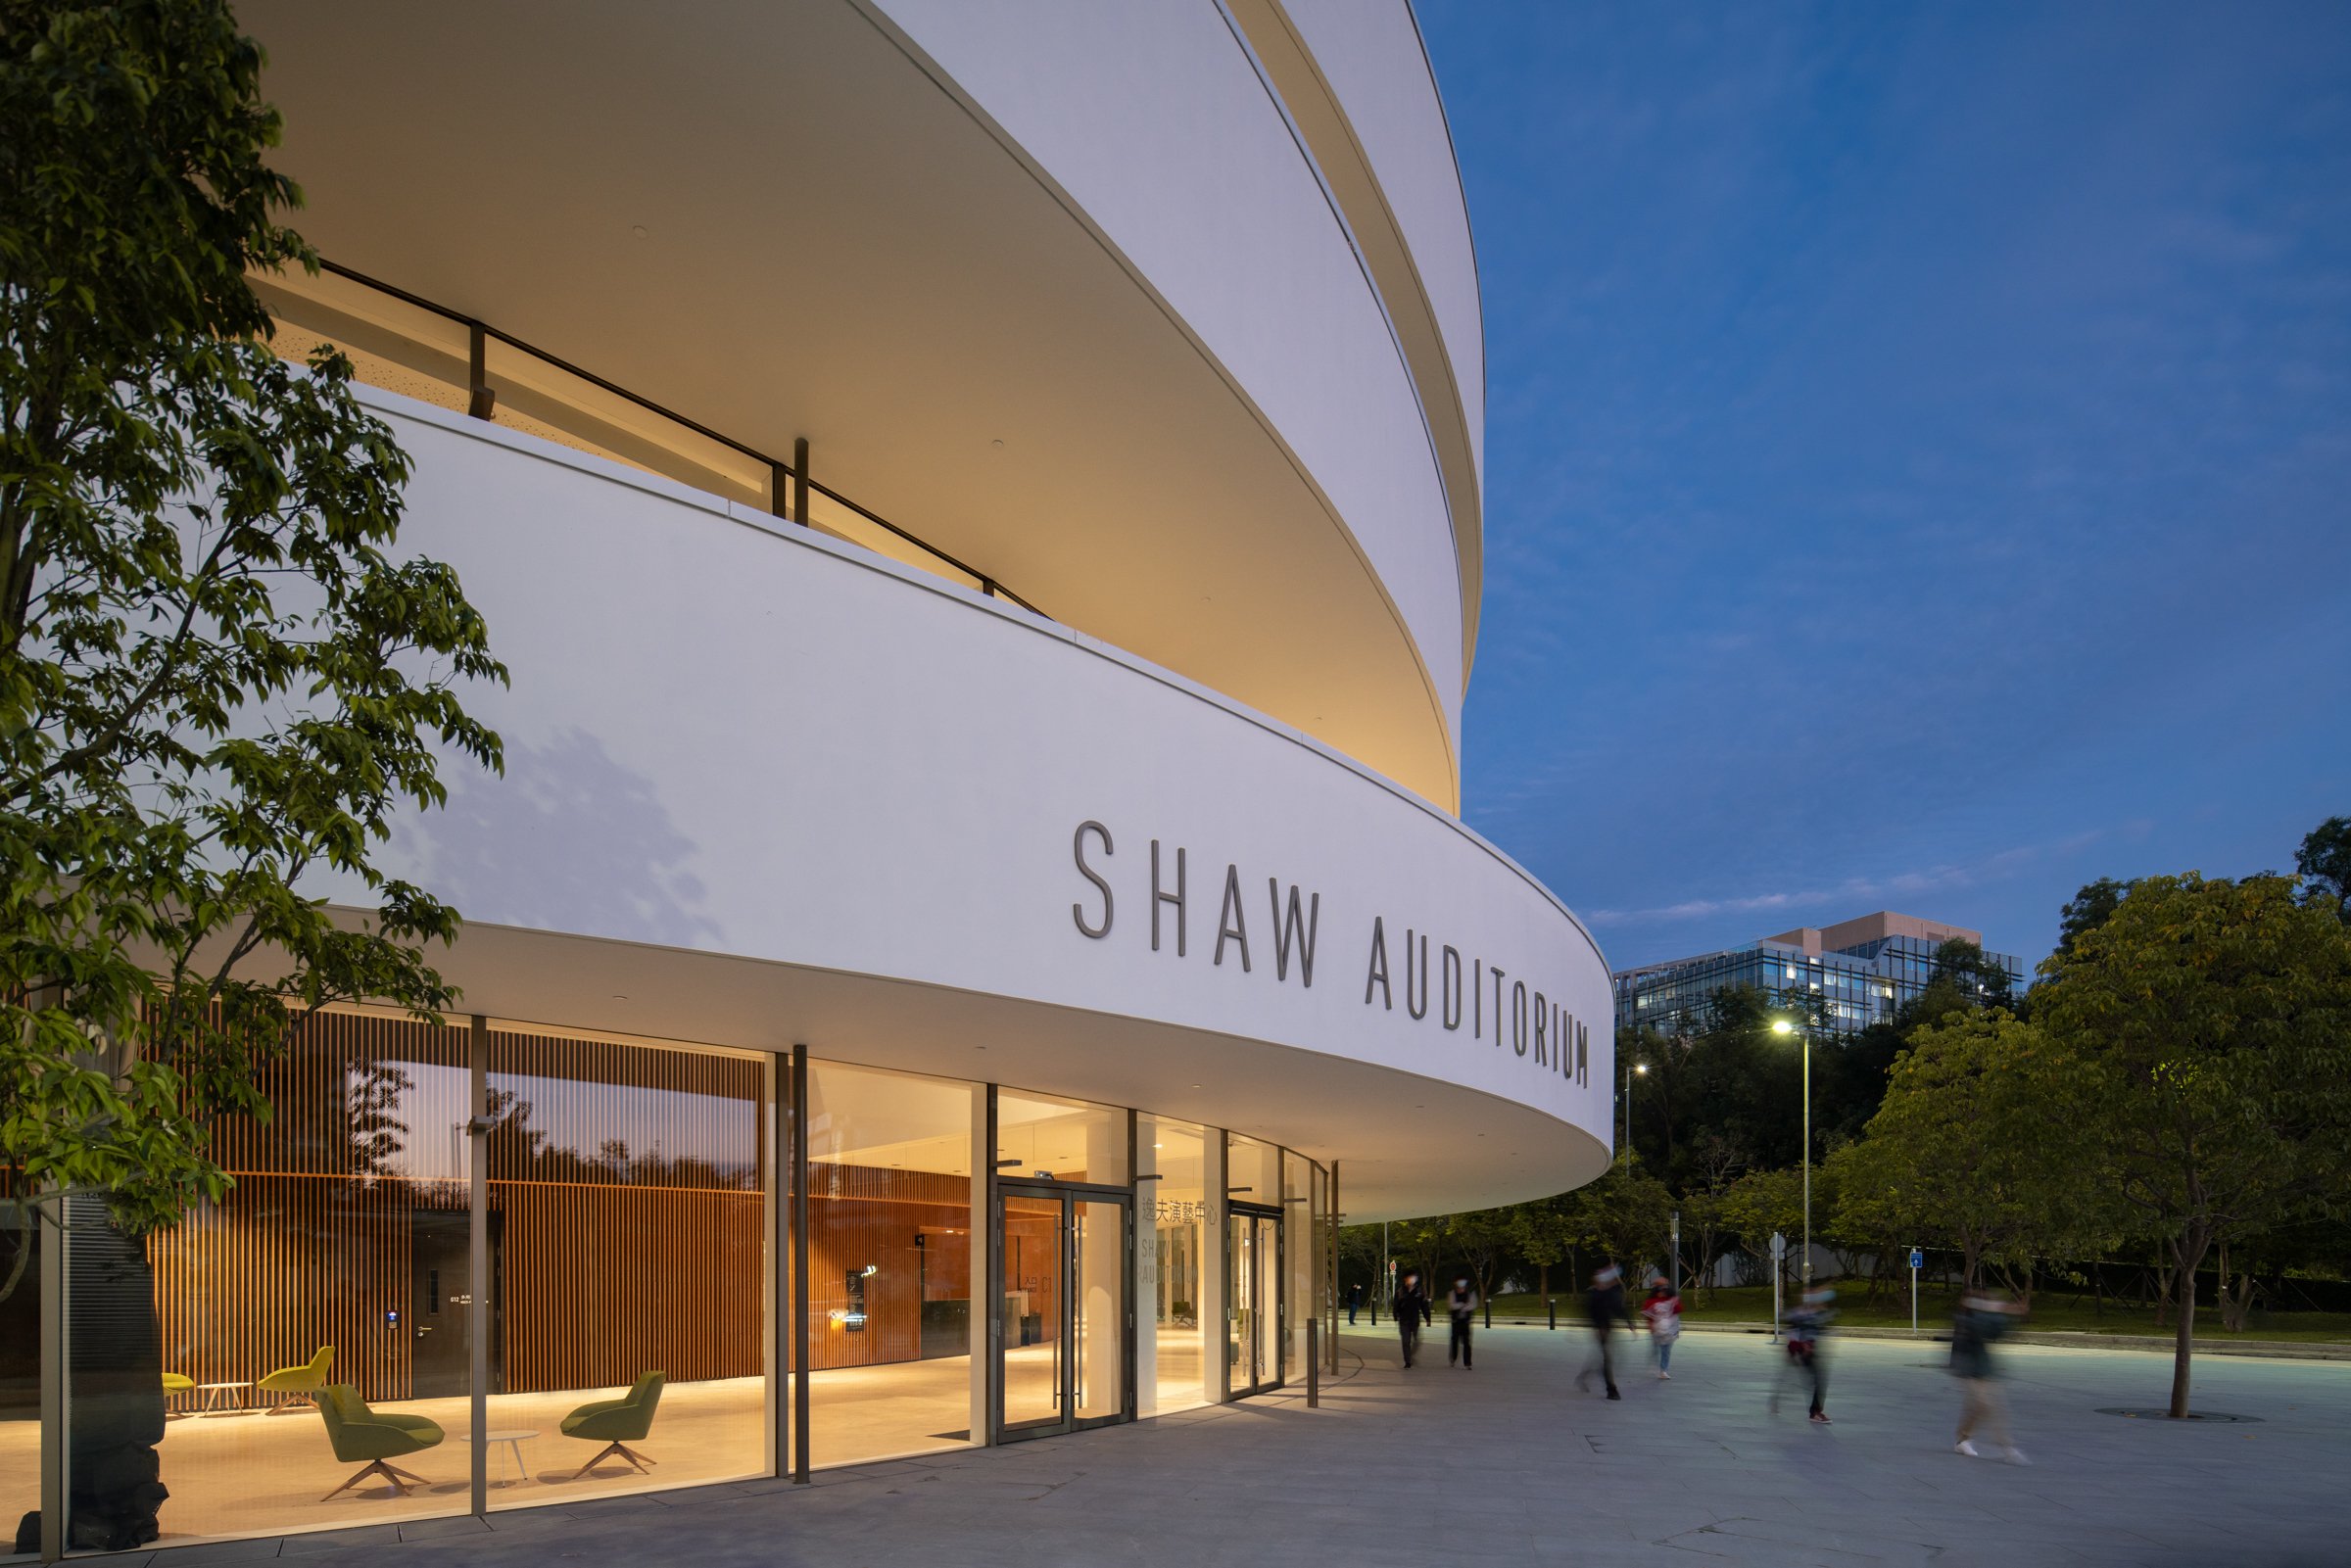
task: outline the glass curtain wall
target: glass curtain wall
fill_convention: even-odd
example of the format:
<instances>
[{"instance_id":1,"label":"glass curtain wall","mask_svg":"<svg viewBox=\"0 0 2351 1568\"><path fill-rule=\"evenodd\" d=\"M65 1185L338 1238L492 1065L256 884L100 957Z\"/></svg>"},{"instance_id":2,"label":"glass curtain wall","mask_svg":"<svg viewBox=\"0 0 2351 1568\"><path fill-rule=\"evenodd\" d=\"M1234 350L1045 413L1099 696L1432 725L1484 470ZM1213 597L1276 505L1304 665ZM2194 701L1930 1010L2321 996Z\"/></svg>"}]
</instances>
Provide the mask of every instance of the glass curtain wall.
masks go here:
<instances>
[{"instance_id":1,"label":"glass curtain wall","mask_svg":"<svg viewBox=\"0 0 2351 1568\"><path fill-rule=\"evenodd\" d=\"M1284 1230L1287 1240L1284 1255L1286 1310L1284 1315L1282 1364L1284 1378L1305 1376L1307 1324L1314 1319L1319 1304L1319 1266L1318 1228L1315 1222L1313 1164L1303 1157L1285 1150L1282 1155Z\"/></svg>"},{"instance_id":2,"label":"glass curtain wall","mask_svg":"<svg viewBox=\"0 0 2351 1568\"><path fill-rule=\"evenodd\" d=\"M69 1260L68 1548L101 1549L402 1520L469 1511L467 1319L461 1271L469 1220L469 1046L465 1028L370 1015L316 1014L262 1077L275 1114L266 1121L232 1116L215 1124L213 1148L235 1183L226 1195L142 1242L110 1228L98 1201L77 1205Z\"/></svg>"},{"instance_id":3,"label":"glass curtain wall","mask_svg":"<svg viewBox=\"0 0 2351 1568\"><path fill-rule=\"evenodd\" d=\"M270 1118L224 1118L214 1135L234 1186L168 1231L137 1240L112 1230L97 1201L79 1203L65 1259L70 1341L66 1539L71 1550L100 1550L411 1520L472 1510L474 1380L483 1378L485 1507L506 1508L766 1473L777 1467L785 1402L785 1064L763 1054L352 1011L316 1015L266 1073ZM1211 1357L1221 1337L1236 1392L1300 1374L1305 1318L1317 1297L1319 1172L1271 1145L1175 1120L1006 1089L996 1092L996 1147L985 1149L986 1086L811 1061L806 1115L811 1462L828 1467L970 1444L984 1310L1005 1312L1008 1415L1018 1419L1018 1354L1042 1346L1039 1404L1078 1422L1184 1408L1217 1396ZM14 1522L40 1502L40 1263L29 1259L0 1316L0 1501ZM974 1200L991 1166L1028 1205L1008 1205L999 1279L977 1278ZM1219 1227L1220 1197L1257 1211ZM1128 1403L1126 1342L1131 1320L1137 1384Z\"/></svg>"},{"instance_id":4,"label":"glass curtain wall","mask_svg":"<svg viewBox=\"0 0 2351 1568\"><path fill-rule=\"evenodd\" d=\"M466 1276L459 1229L430 1260L441 1284L419 1307L462 1307L461 1294L489 1289L488 1504L494 1508L570 1501L586 1494L696 1484L764 1473L771 1414L764 1282L769 1253L768 1064L762 1057L494 1028L488 1038L488 1279ZM463 1394L467 1371L445 1355L435 1360L433 1390Z\"/></svg>"},{"instance_id":5,"label":"glass curtain wall","mask_svg":"<svg viewBox=\"0 0 2351 1568\"><path fill-rule=\"evenodd\" d=\"M40 1544L37 1517L29 1534L21 1533L19 1524L36 1513L40 1505L41 1371L46 1343L39 1250L43 1228L5 1173L0 1173L0 1288L8 1291L0 1300L0 1555L37 1552Z\"/></svg>"},{"instance_id":6,"label":"glass curtain wall","mask_svg":"<svg viewBox=\"0 0 2351 1568\"><path fill-rule=\"evenodd\" d=\"M1281 1380L1283 1300L1281 1290L1283 1172L1279 1148L1235 1133L1227 1138L1227 1199L1232 1206L1256 1206L1267 1213L1231 1212L1227 1225L1227 1335L1233 1391L1271 1385Z\"/></svg>"},{"instance_id":7,"label":"glass curtain wall","mask_svg":"<svg viewBox=\"0 0 2351 1568\"><path fill-rule=\"evenodd\" d=\"M1138 1176L1159 1178L1139 1181L1136 1217L1138 1308L1137 1383L1138 1416L1175 1410L1204 1403L1209 1396L1206 1337L1217 1308L1202 1296L1207 1277L1203 1248L1207 1245L1206 1140L1200 1125L1140 1115L1136 1133Z\"/></svg>"},{"instance_id":8,"label":"glass curtain wall","mask_svg":"<svg viewBox=\"0 0 2351 1568\"><path fill-rule=\"evenodd\" d=\"M808 1066L808 1263L811 1464L829 1466L962 1446L971 1441L973 1121L984 1090L973 1084L824 1062Z\"/></svg>"},{"instance_id":9,"label":"glass curtain wall","mask_svg":"<svg viewBox=\"0 0 2351 1568\"><path fill-rule=\"evenodd\" d=\"M1058 1415L1066 1393L1071 1420L1092 1421L1126 1414L1124 1345L1128 1260L1125 1249L1125 1204L1075 1199L1064 1216L1061 1202L1008 1193L1004 1203L1003 1268L1004 1420L1007 1426ZM1131 1184L1130 1117L1127 1111L998 1087L996 1094L996 1172L1005 1179L1127 1188Z\"/></svg>"}]
</instances>

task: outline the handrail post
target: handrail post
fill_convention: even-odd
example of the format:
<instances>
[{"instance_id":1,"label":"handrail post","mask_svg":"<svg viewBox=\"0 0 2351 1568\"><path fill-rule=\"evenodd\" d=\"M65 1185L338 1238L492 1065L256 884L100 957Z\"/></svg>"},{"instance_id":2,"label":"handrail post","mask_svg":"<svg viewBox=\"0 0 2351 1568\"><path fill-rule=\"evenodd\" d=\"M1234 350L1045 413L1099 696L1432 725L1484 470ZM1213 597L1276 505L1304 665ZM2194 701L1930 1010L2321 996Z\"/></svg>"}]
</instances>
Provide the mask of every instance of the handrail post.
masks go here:
<instances>
[{"instance_id":1,"label":"handrail post","mask_svg":"<svg viewBox=\"0 0 2351 1568\"><path fill-rule=\"evenodd\" d=\"M1319 1323L1311 1318L1307 1323L1307 1403L1310 1408L1319 1407L1320 1371L1319 1349Z\"/></svg>"}]
</instances>

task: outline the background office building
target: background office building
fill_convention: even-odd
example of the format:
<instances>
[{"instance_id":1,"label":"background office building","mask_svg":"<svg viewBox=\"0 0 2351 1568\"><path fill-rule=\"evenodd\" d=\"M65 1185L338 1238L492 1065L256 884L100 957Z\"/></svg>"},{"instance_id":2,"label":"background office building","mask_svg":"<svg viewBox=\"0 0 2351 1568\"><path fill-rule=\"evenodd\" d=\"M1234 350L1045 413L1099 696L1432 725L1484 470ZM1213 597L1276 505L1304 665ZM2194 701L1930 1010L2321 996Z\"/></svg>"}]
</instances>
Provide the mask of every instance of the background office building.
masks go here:
<instances>
[{"instance_id":1,"label":"background office building","mask_svg":"<svg viewBox=\"0 0 2351 1568\"><path fill-rule=\"evenodd\" d=\"M1569 1188L1607 1168L1612 1052L1606 962L1560 900L1459 821L1461 718L1480 609L1483 359L1471 238L1441 104L1405 0L1105 6L1063 0L799 0L776 5L354 6L247 4L325 275L259 278L287 356L335 342L413 464L403 542L456 566L513 681L466 700L506 741L503 779L450 769L448 808L403 825L392 869L451 897L469 924L443 966L469 1011L433 1022L353 1009L315 1019L270 1079L275 1117L217 1128L234 1190L145 1244L123 1242L88 1204L0 1323L0 1504L52 1551L412 1520L1014 1441L1249 1396L1303 1376L1309 1324L1329 1311L1333 1221L1478 1208Z\"/></svg>"},{"instance_id":2,"label":"background office building","mask_svg":"<svg viewBox=\"0 0 2351 1568\"><path fill-rule=\"evenodd\" d=\"M1937 955L1943 943L1957 939L1983 946L1981 931L1883 911L1825 927L1800 927L1735 948L1617 972L1612 975L1617 1029L1678 1034L1705 1028L1716 994L1735 987L1752 990L1807 1019L1824 1018L1830 1034L1849 1034L1894 1014L1923 990L1937 973ZM1987 952L1985 958L2007 974L2011 990L2022 992L2026 980L2022 962L2012 955Z\"/></svg>"}]
</instances>

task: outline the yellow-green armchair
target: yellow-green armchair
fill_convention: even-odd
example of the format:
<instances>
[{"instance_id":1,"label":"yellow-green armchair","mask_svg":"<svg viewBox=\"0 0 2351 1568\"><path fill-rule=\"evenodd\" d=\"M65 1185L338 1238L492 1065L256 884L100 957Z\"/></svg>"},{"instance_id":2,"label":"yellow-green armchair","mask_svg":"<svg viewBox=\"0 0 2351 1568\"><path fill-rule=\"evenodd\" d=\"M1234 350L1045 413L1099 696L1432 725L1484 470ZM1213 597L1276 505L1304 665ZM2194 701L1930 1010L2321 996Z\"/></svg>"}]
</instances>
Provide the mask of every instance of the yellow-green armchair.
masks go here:
<instances>
[{"instance_id":1,"label":"yellow-green armchair","mask_svg":"<svg viewBox=\"0 0 2351 1568\"><path fill-rule=\"evenodd\" d=\"M373 1411L349 1385L331 1385L312 1395L320 1412L336 1458L346 1464L366 1460L364 1467L320 1500L327 1500L373 1475L380 1476L396 1495L407 1497L407 1483L426 1484L423 1478L389 1464L387 1459L434 1448L445 1439L444 1429L426 1417Z\"/></svg>"},{"instance_id":2,"label":"yellow-green armchair","mask_svg":"<svg viewBox=\"0 0 2351 1568\"><path fill-rule=\"evenodd\" d=\"M643 1474L653 1461L628 1448L628 1442L645 1440L649 1431L665 1382L665 1373L651 1370L641 1375L628 1395L618 1400L592 1402L578 1406L561 1421L560 1430L566 1436L591 1441L603 1440L606 1445L572 1479L581 1479L608 1456L616 1454Z\"/></svg>"},{"instance_id":3,"label":"yellow-green armchair","mask_svg":"<svg viewBox=\"0 0 2351 1568\"><path fill-rule=\"evenodd\" d=\"M325 1379L333 1364L334 1350L331 1345L320 1347L309 1363L270 1372L260 1379L257 1388L261 1395L283 1397L271 1411L272 1415L307 1409L315 1394L325 1386Z\"/></svg>"}]
</instances>

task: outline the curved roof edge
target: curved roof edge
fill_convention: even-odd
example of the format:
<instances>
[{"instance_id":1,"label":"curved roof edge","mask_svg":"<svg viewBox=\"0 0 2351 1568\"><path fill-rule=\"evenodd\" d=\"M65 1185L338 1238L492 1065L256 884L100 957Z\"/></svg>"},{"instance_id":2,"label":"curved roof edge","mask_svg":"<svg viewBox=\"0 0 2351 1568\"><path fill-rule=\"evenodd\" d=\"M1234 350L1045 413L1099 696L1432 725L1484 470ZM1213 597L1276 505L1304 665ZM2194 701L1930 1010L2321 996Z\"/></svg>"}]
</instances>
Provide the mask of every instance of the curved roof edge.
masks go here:
<instances>
[{"instance_id":1,"label":"curved roof edge","mask_svg":"<svg viewBox=\"0 0 2351 1568\"><path fill-rule=\"evenodd\" d=\"M1334 202L1388 315L1423 415L1446 493L1462 579L1463 689L1473 666L1482 598L1482 479L1478 439L1435 302L1395 208L1333 82L1282 0L1225 0L1225 10L1280 98ZM1428 79L1447 137L1445 155L1460 188L1458 159L1415 21L1406 8L1415 62ZM1482 409L1482 324L1477 370ZM1464 244L1468 244L1465 193L1463 200ZM1474 247L1469 273L1475 282Z\"/></svg>"}]
</instances>

